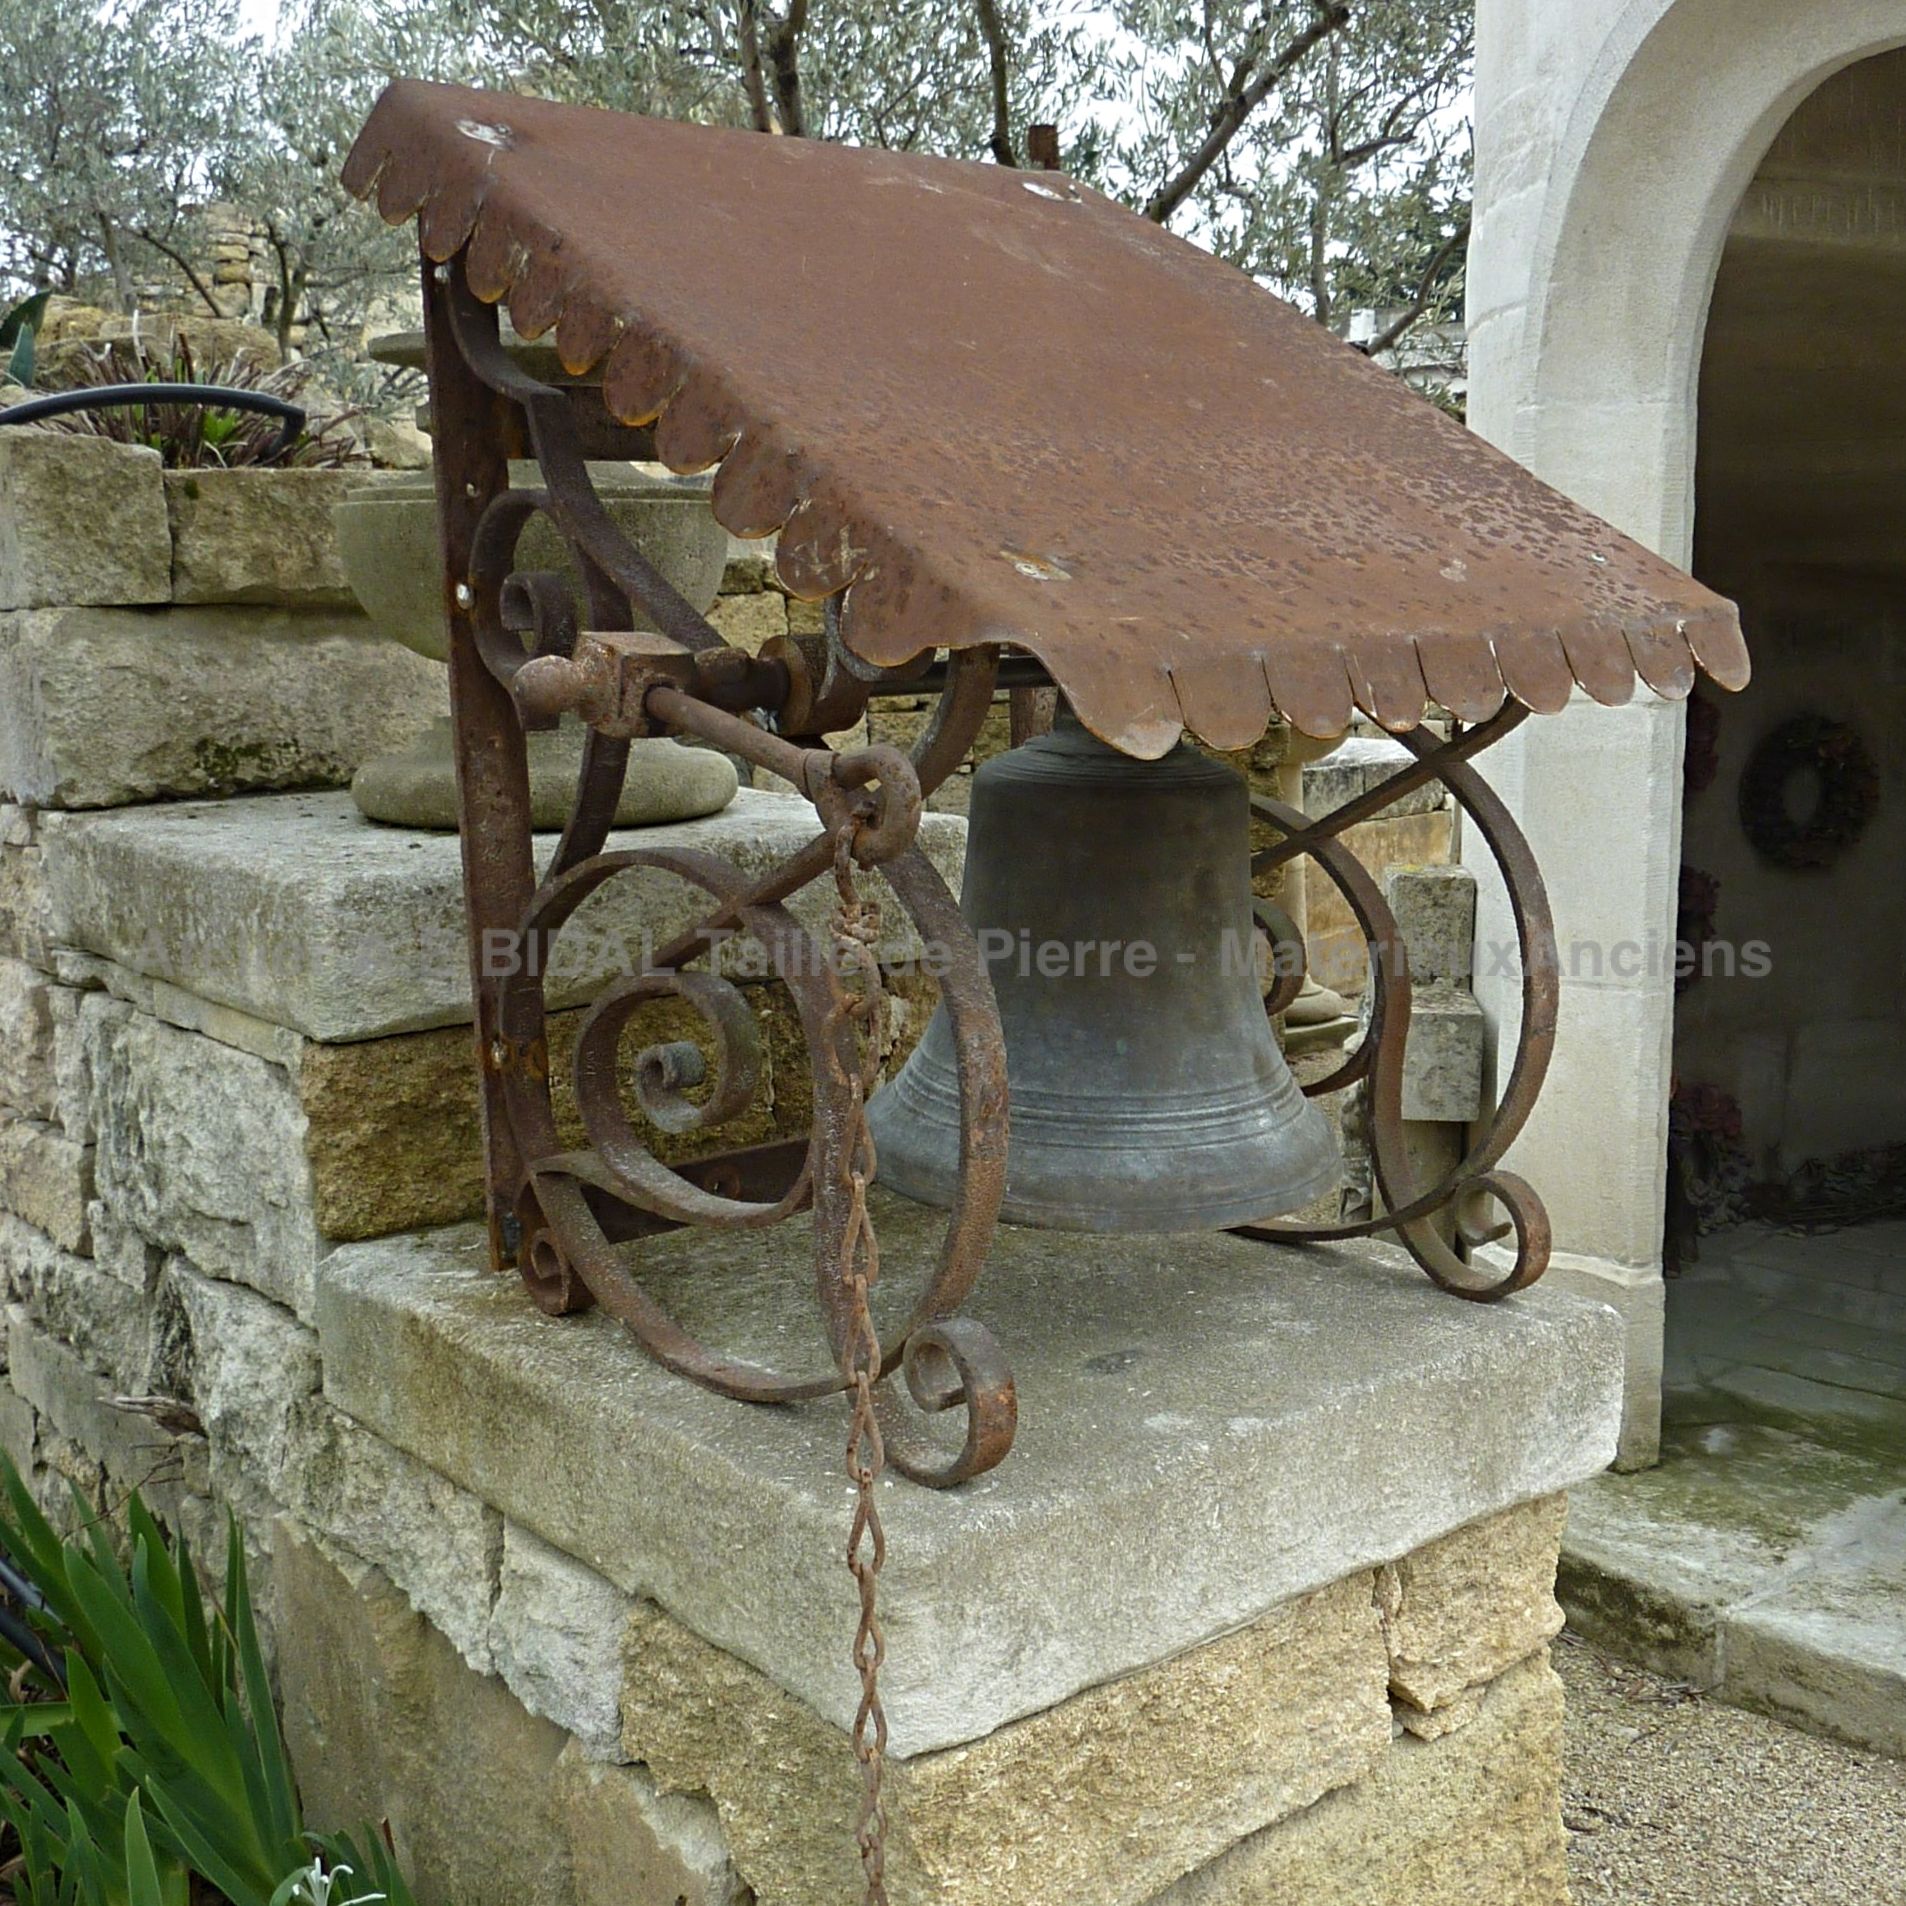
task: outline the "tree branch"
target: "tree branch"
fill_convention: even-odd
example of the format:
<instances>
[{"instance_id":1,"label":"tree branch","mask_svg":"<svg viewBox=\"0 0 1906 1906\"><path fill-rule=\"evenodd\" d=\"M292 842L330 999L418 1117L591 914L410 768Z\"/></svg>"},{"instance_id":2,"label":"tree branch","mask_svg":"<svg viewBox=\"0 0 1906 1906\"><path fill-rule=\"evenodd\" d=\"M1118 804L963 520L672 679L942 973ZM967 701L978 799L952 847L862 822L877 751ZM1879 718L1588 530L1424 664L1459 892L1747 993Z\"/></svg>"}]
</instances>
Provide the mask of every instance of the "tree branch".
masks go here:
<instances>
[{"instance_id":1,"label":"tree branch","mask_svg":"<svg viewBox=\"0 0 1906 1906\"><path fill-rule=\"evenodd\" d=\"M989 146L994 157L1002 166L1015 167L1019 164L1012 141L1010 124L1008 47L996 0L975 0L978 21L989 51L993 122Z\"/></svg>"},{"instance_id":2,"label":"tree branch","mask_svg":"<svg viewBox=\"0 0 1906 1906\"><path fill-rule=\"evenodd\" d=\"M768 101L757 28L757 0L740 0L738 30L743 83L755 129L763 133L773 133L775 126Z\"/></svg>"},{"instance_id":3,"label":"tree branch","mask_svg":"<svg viewBox=\"0 0 1906 1906\"><path fill-rule=\"evenodd\" d=\"M782 132L791 137L807 137L799 62L799 42L807 23L809 9L808 0L790 0L787 13L773 23L765 48L767 62L774 86L775 102Z\"/></svg>"},{"instance_id":4,"label":"tree branch","mask_svg":"<svg viewBox=\"0 0 1906 1906\"><path fill-rule=\"evenodd\" d=\"M1439 279L1455 254L1469 239L1473 214L1467 211L1459 222L1456 230L1433 255L1420 279L1417 295L1411 304L1377 335L1356 347L1369 356L1375 357L1392 349L1425 314L1435 299Z\"/></svg>"},{"instance_id":5,"label":"tree branch","mask_svg":"<svg viewBox=\"0 0 1906 1906\"><path fill-rule=\"evenodd\" d=\"M1164 224L1192 193L1251 116L1285 76L1320 43L1342 30L1352 16L1346 0L1318 0L1318 12L1311 25L1284 46L1249 84L1235 84L1213 114L1210 130L1195 152L1146 205L1144 216ZM1233 81L1241 81L1249 66L1241 62Z\"/></svg>"},{"instance_id":6,"label":"tree branch","mask_svg":"<svg viewBox=\"0 0 1906 1906\"><path fill-rule=\"evenodd\" d=\"M135 236L167 259L182 272L192 287L204 301L211 315L221 318L224 314L213 294L198 272L184 255L166 242L160 239L148 228L141 227L135 229Z\"/></svg>"}]
</instances>

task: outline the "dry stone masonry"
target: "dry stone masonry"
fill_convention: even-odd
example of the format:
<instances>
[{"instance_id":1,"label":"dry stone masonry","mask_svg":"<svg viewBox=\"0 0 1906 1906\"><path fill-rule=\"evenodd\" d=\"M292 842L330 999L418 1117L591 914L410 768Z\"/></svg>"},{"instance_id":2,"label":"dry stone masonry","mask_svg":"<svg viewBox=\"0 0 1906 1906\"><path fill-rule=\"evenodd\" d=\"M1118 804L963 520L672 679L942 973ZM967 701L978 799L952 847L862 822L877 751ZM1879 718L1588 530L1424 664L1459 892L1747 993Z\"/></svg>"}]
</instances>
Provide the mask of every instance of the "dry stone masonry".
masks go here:
<instances>
[{"instance_id":1,"label":"dry stone masonry","mask_svg":"<svg viewBox=\"0 0 1906 1906\"><path fill-rule=\"evenodd\" d=\"M385 1819L425 1906L835 1906L854 1889L851 1628L840 1408L741 1408L666 1374L601 1314L552 1321L485 1263L456 841L367 823L340 789L358 760L439 711L442 671L369 636L338 592L323 483L170 482L141 453L0 437L9 540L0 556L0 1275L6 1308L0 1442L45 1499L110 1509L135 1485L207 1555L232 1510L256 1559L291 1743L316 1820ZM1533 1906L1564 1901L1553 1583L1565 1492L1614 1453L1622 1344L1606 1311L1539 1290L1489 1312L1448 1302L1384 1246L1276 1253L1238 1239L1085 1238L1004 1232L976 1308L1012 1352L1028 1407L1013 1463L954 1494L886 1486L893 1897L897 1905L1243 1906L1256 1900ZM785 1287L798 1240L659 1240L644 1259L658 1292L740 1353L798 1353ZM562 995L578 1002L644 943L683 924L685 899L660 881L604 897ZM803 803L748 789L719 816L650 833L765 866L812 831ZM771 988L750 983L768 1031L760 1139L802 1130L809 1091L801 1044ZM893 1302L936 1243L941 1216L888 1200L879 1215ZM741 561L716 619L751 637L806 614ZM1433 879L1420 896L1426 982L1453 985L1456 888ZM964 822L932 815L922 841L956 878ZM17 487L42 469L65 526L15 511ZM931 1007L930 988L896 986L900 1052ZM884 960L916 950L890 928Z\"/></svg>"}]
</instances>

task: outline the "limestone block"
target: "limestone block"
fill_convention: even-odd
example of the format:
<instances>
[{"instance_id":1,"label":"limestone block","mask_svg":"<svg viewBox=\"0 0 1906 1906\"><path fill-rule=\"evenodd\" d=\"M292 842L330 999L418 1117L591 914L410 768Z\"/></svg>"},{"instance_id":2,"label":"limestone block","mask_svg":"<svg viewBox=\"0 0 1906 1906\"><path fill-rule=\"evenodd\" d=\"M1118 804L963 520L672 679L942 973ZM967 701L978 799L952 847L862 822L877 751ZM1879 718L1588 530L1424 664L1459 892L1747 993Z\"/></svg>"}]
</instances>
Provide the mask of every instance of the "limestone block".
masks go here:
<instances>
[{"instance_id":1,"label":"limestone block","mask_svg":"<svg viewBox=\"0 0 1906 1906\"><path fill-rule=\"evenodd\" d=\"M1397 867L1384 881L1385 895L1408 950L1411 978L1419 983L1432 981L1467 982L1472 972L1476 903L1476 875L1464 866Z\"/></svg>"},{"instance_id":2,"label":"limestone block","mask_svg":"<svg viewBox=\"0 0 1906 1906\"><path fill-rule=\"evenodd\" d=\"M171 552L159 455L155 450L73 434L14 428L0 431L0 611L63 605L157 604L169 600L171 588Z\"/></svg>"},{"instance_id":3,"label":"limestone block","mask_svg":"<svg viewBox=\"0 0 1906 1906\"><path fill-rule=\"evenodd\" d=\"M164 1269L162 1288L181 1309L189 1341L189 1392L210 1444L212 1482L218 1491L247 1521L262 1517L274 1499L281 1500L290 1467L304 1454L295 1442L300 1402L318 1391L319 1375L315 1336L284 1307L242 1286L205 1277L177 1258Z\"/></svg>"},{"instance_id":4,"label":"limestone block","mask_svg":"<svg viewBox=\"0 0 1906 1906\"><path fill-rule=\"evenodd\" d=\"M55 1122L58 1112L54 986L45 974L20 960L0 955L0 1108L40 1122Z\"/></svg>"},{"instance_id":5,"label":"limestone block","mask_svg":"<svg viewBox=\"0 0 1906 1906\"><path fill-rule=\"evenodd\" d=\"M307 1816L317 1828L355 1828L389 1821L399 1860L424 1906L473 1906L481 1900L523 1900L541 1906L568 1906L568 1857L547 1808L547 1791L563 1741L559 1730L526 1714L501 1685L476 1676L379 1570L281 1517L273 1526L273 1584L286 1742Z\"/></svg>"},{"instance_id":6,"label":"limestone block","mask_svg":"<svg viewBox=\"0 0 1906 1906\"><path fill-rule=\"evenodd\" d=\"M307 1315L322 1243L313 1223L310 1175L303 1151L304 1123L294 1084L285 1069L108 1000L88 1000L83 1015L92 1056L100 1197L118 1220L155 1244L179 1252L206 1275L247 1285Z\"/></svg>"},{"instance_id":7,"label":"limestone block","mask_svg":"<svg viewBox=\"0 0 1906 1906\"><path fill-rule=\"evenodd\" d=\"M408 741L443 705L443 670L375 636L360 614L206 606L160 612L109 608L45 609L0 617L0 791L46 809L106 807L167 797L267 788L333 786L347 782L362 760Z\"/></svg>"},{"instance_id":8,"label":"limestone block","mask_svg":"<svg viewBox=\"0 0 1906 1906\"><path fill-rule=\"evenodd\" d=\"M698 1797L660 1793L644 1767L591 1761L572 1740L557 1760L555 1803L565 1827L577 1906L754 1906L755 1896L736 1875L713 1807Z\"/></svg>"},{"instance_id":9,"label":"limestone block","mask_svg":"<svg viewBox=\"0 0 1906 1906\"><path fill-rule=\"evenodd\" d=\"M53 1068L50 1119L66 1136L85 1145L95 1142L91 1116L91 1086L81 1021L84 994L81 989L62 983L51 986L47 999L53 1034Z\"/></svg>"},{"instance_id":10,"label":"limestone block","mask_svg":"<svg viewBox=\"0 0 1906 1906\"><path fill-rule=\"evenodd\" d=\"M149 1312L142 1296L86 1258L63 1249L42 1231L10 1214L0 1214L0 1267L9 1300L22 1306L38 1326L56 1337L94 1369L105 1373L120 1391L143 1394L147 1387L150 1359Z\"/></svg>"},{"instance_id":11,"label":"limestone block","mask_svg":"<svg viewBox=\"0 0 1906 1906\"><path fill-rule=\"evenodd\" d=\"M1390 1687L1394 1700L1422 1714L1437 1710L1543 1649L1561 1629L1564 1617L1553 1593L1567 1499L1556 1494L1473 1524L1427 1545L1379 1572L1377 1596L1390 1657Z\"/></svg>"},{"instance_id":12,"label":"limestone block","mask_svg":"<svg viewBox=\"0 0 1906 1906\"><path fill-rule=\"evenodd\" d=\"M786 599L775 591L747 595L723 595L709 611L708 619L729 643L757 654L768 640L788 634L788 611Z\"/></svg>"},{"instance_id":13,"label":"limestone block","mask_svg":"<svg viewBox=\"0 0 1906 1906\"><path fill-rule=\"evenodd\" d=\"M272 1528L272 1561L286 1740L310 1821L320 1828L388 1824L398 1857L421 1906L576 1906L566 1834L554 1805L556 1767L567 1740L559 1728L526 1712L501 1682L474 1672L376 1567L322 1543L282 1517ZM664 1906L664 1902L623 1893L604 1897L634 1906Z\"/></svg>"},{"instance_id":14,"label":"limestone block","mask_svg":"<svg viewBox=\"0 0 1906 1906\"><path fill-rule=\"evenodd\" d=\"M1325 815L1378 786L1414 763L1414 757L1402 743L1386 737L1351 736L1325 756L1303 764L1303 806L1310 815ZM1450 797L1440 783L1432 782L1397 799L1381 811L1387 816L1424 814L1444 809Z\"/></svg>"},{"instance_id":15,"label":"limestone block","mask_svg":"<svg viewBox=\"0 0 1906 1906\"><path fill-rule=\"evenodd\" d=\"M97 1198L88 1209L93 1243L93 1261L100 1272L115 1278L135 1292L149 1293L156 1283L165 1258L165 1252L122 1221Z\"/></svg>"},{"instance_id":16,"label":"limestone block","mask_svg":"<svg viewBox=\"0 0 1906 1906\"><path fill-rule=\"evenodd\" d=\"M1412 1011L1405 1052L1402 1116L1409 1121L1469 1122L1482 1116L1482 1090L1488 1033L1482 1009L1466 986L1432 981L1412 988Z\"/></svg>"},{"instance_id":17,"label":"limestone block","mask_svg":"<svg viewBox=\"0 0 1906 1906\"><path fill-rule=\"evenodd\" d=\"M497 1598L490 1616L490 1648L495 1670L528 1709L566 1728L589 1754L598 1759L617 1759L620 1742L619 1696L624 1631L635 1603L599 1575L514 1524L505 1524Z\"/></svg>"},{"instance_id":18,"label":"limestone block","mask_svg":"<svg viewBox=\"0 0 1906 1906\"><path fill-rule=\"evenodd\" d=\"M7 1314L8 1382L42 1416L42 1445L51 1431L86 1453L100 1473L123 1489L138 1486L156 1512L176 1522L185 1501L204 1498L209 1490L207 1444L201 1435L170 1430L148 1417L113 1408L114 1384L55 1337L39 1327L22 1307L12 1306Z\"/></svg>"},{"instance_id":19,"label":"limestone block","mask_svg":"<svg viewBox=\"0 0 1906 1906\"><path fill-rule=\"evenodd\" d=\"M1306 878L1306 936L1312 974L1322 983L1346 994L1361 994L1367 984L1367 961L1363 932L1336 887L1319 875ZM1347 829L1341 839L1367 870L1380 877L1387 868L1448 863L1452 846L1452 816L1448 809L1388 816Z\"/></svg>"},{"instance_id":20,"label":"limestone block","mask_svg":"<svg viewBox=\"0 0 1906 1906\"><path fill-rule=\"evenodd\" d=\"M46 881L38 835L38 816L31 810L0 801L0 953L44 970L51 965L57 935L51 891Z\"/></svg>"},{"instance_id":21,"label":"limestone block","mask_svg":"<svg viewBox=\"0 0 1906 1906\"><path fill-rule=\"evenodd\" d=\"M1154 1906L1398 1906L1567 1906L1566 1840L1560 1814L1562 1687L1544 1655L1515 1667L1487 1689L1473 1724L1431 1743L1403 1736L1367 1779L1327 1796L1306 1812L1254 1836L1206 1867L1155 1896Z\"/></svg>"},{"instance_id":22,"label":"limestone block","mask_svg":"<svg viewBox=\"0 0 1906 1906\"><path fill-rule=\"evenodd\" d=\"M1256 1625L1138 1674L1097 1687L965 1746L889 1765L889 1889L896 1906L986 1898L1010 1906L1070 1898L1133 1906L1241 1839L1365 1774L1390 1752L1383 1652L1366 1575L1358 1575L1274 1611ZM860 1780L846 1737L758 1673L649 1607L630 1625L623 1744L664 1785L713 1797L740 1872L760 1897L783 1906L829 1906L855 1894L852 1825Z\"/></svg>"},{"instance_id":23,"label":"limestone block","mask_svg":"<svg viewBox=\"0 0 1906 1906\"><path fill-rule=\"evenodd\" d=\"M91 1250L87 1208L93 1192L94 1151L41 1122L0 1113L0 1211L11 1212L49 1235L62 1249L83 1254Z\"/></svg>"},{"instance_id":24,"label":"limestone block","mask_svg":"<svg viewBox=\"0 0 1906 1906\"><path fill-rule=\"evenodd\" d=\"M439 1473L379 1439L320 1398L304 1398L294 1414L288 1458L276 1476L282 1500L301 1520L381 1569L461 1655L481 1673L490 1667L490 1613L499 1574L504 1525L496 1512Z\"/></svg>"},{"instance_id":25,"label":"limestone block","mask_svg":"<svg viewBox=\"0 0 1906 1906\"><path fill-rule=\"evenodd\" d=\"M304 1121L314 1224L332 1239L354 1239L469 1219L484 1210L484 1158L473 1038L467 1025L336 1045L307 1044L300 1054L295 1085Z\"/></svg>"},{"instance_id":26,"label":"limestone block","mask_svg":"<svg viewBox=\"0 0 1906 1906\"><path fill-rule=\"evenodd\" d=\"M753 1906L728 1860L713 1808L703 1799L659 1793L643 1768L594 1763L549 1723L527 1714L501 1685L470 1670L379 1570L282 1517L272 1531L286 1737L309 1819L326 1828L390 1820L401 1860L425 1906L474 1906L531 1899L552 1906Z\"/></svg>"},{"instance_id":27,"label":"limestone block","mask_svg":"<svg viewBox=\"0 0 1906 1906\"><path fill-rule=\"evenodd\" d=\"M31 1475L36 1465L38 1413L26 1399L4 1383L0 1383L0 1448L23 1476Z\"/></svg>"},{"instance_id":28,"label":"limestone block","mask_svg":"<svg viewBox=\"0 0 1906 1906\"><path fill-rule=\"evenodd\" d=\"M332 519L332 505L365 479L361 469L210 469L167 471L163 483L172 539L171 599L181 603L269 604L297 608L356 608L356 601L340 562Z\"/></svg>"},{"instance_id":29,"label":"limestone block","mask_svg":"<svg viewBox=\"0 0 1906 1906\"><path fill-rule=\"evenodd\" d=\"M177 803L109 814L49 816L45 834L48 868L72 945L317 1041L340 1042L469 1021L469 966L458 842L454 836L383 827L367 821L343 793L197 804ZM707 907L679 880L645 873L616 882L584 905L563 933L549 978L552 1003L561 1007L591 999L607 979L633 971L643 953L704 915ZM803 801L744 789L724 811L697 821L615 832L608 848L699 848L752 874L766 873L815 837L814 811ZM922 848L957 891L966 827L954 816L928 815L921 826ZM890 963L917 960L921 949L902 909L876 877L864 889L884 905L879 957ZM824 880L797 895L790 907L813 930L826 933L834 888ZM747 978L753 943L738 943L722 956L728 969Z\"/></svg>"},{"instance_id":30,"label":"limestone block","mask_svg":"<svg viewBox=\"0 0 1906 1906\"><path fill-rule=\"evenodd\" d=\"M1538 1289L1487 1310L1450 1301L1386 1246L1278 1252L1235 1238L1093 1238L1003 1228L973 1304L1012 1358L1020 1401L1019 1441L1003 1467L958 1493L887 1485L887 1706L895 1753L908 1757L954 1745L1246 1625L1282 1603L1599 1470L1612 1454L1619 1409L1619 1326L1607 1311ZM766 1673L838 1728L852 1720L851 1609L840 1589L839 1402L785 1410L741 1408L660 1369L603 1313L551 1321L512 1280L489 1275L483 1238L467 1229L342 1247L327 1258L316 1307L328 1399L546 1541ZM795 1375L826 1367L811 1309L805 1223L771 1231L645 1241L643 1285L708 1343ZM907 1268L931 1262L945 1221L939 1214L876 1194L884 1307L911 1303Z\"/></svg>"},{"instance_id":31,"label":"limestone block","mask_svg":"<svg viewBox=\"0 0 1906 1906\"><path fill-rule=\"evenodd\" d=\"M1544 1283L1610 1307L1621 1320L1626 1348L1626 1375L1622 1432L1614 1467L1625 1472L1651 1469L1660 1460L1665 1321L1665 1283L1658 1265L1625 1265L1557 1251ZM1489 1246L1481 1254L1482 1260L1507 1270L1513 1254L1502 1246Z\"/></svg>"},{"instance_id":32,"label":"limestone block","mask_svg":"<svg viewBox=\"0 0 1906 1906\"><path fill-rule=\"evenodd\" d=\"M730 536L728 556L720 586L720 596L727 597L780 589L774 560L778 540L773 537L751 540Z\"/></svg>"}]
</instances>

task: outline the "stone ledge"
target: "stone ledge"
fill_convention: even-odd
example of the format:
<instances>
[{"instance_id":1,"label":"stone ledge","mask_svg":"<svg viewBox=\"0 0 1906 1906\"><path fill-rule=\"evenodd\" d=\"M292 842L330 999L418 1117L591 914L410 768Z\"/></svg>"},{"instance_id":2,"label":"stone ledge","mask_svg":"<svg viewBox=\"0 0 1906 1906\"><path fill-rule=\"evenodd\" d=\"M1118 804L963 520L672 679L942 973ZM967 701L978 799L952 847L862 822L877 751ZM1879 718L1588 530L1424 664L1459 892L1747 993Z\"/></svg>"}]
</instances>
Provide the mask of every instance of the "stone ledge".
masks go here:
<instances>
[{"instance_id":1,"label":"stone ledge","mask_svg":"<svg viewBox=\"0 0 1906 1906\"><path fill-rule=\"evenodd\" d=\"M336 502L372 477L365 468L325 468L176 470L165 472L164 487L172 541L172 599L183 604L224 603L355 609L358 603L343 570L331 514Z\"/></svg>"},{"instance_id":2,"label":"stone ledge","mask_svg":"<svg viewBox=\"0 0 1906 1906\"><path fill-rule=\"evenodd\" d=\"M93 607L34 610L0 616L0 785L12 799L41 808L84 809L241 790L342 785L364 759L409 740L443 707L443 671L377 636L359 613L203 606L162 610Z\"/></svg>"},{"instance_id":3,"label":"stone ledge","mask_svg":"<svg viewBox=\"0 0 1906 1906\"><path fill-rule=\"evenodd\" d=\"M321 1042L345 1042L469 1021L471 1014L459 847L456 836L380 826L361 816L346 793L315 793L44 817L42 847L62 938L82 950ZM566 932L550 982L552 1005L580 1004L636 958L705 912L685 885L661 876L635 876L588 901ZM700 821L614 833L612 848L693 847L762 873L812 839L818 826L806 801L743 789L729 809ZM944 875L956 885L965 825L953 817L928 815L920 842ZM919 945L889 896L881 956L891 960L913 957ZM824 932L834 890L825 880L806 889L790 904L808 926Z\"/></svg>"},{"instance_id":4,"label":"stone ledge","mask_svg":"<svg viewBox=\"0 0 1906 1906\"><path fill-rule=\"evenodd\" d=\"M161 604L171 596L171 551L159 453L149 448L71 434L13 427L0 432L0 611L64 604Z\"/></svg>"},{"instance_id":5,"label":"stone ledge","mask_svg":"<svg viewBox=\"0 0 1906 1906\"><path fill-rule=\"evenodd\" d=\"M1229 1238L1109 1239L1003 1231L974 1306L1014 1363L1023 1413L1019 1445L1000 1471L950 1495L887 1484L888 1715L899 1755L953 1745L1250 1622L1287 1600L1399 1557L1476 1519L1567 1487L1604 1467L1614 1451L1620 1396L1620 1332L1605 1310L1541 1290L1489 1309L1450 1300L1388 1248L1279 1250ZM327 1394L336 1405L630 1594L651 1597L695 1632L767 1673L838 1727L851 1719L850 1610L838 1558L848 1508L838 1403L772 1411L733 1405L659 1369L606 1316L545 1320L513 1281L488 1276L474 1229L344 1247L325 1261L316 1307ZM819 1336L807 1299L805 1239L799 1226L757 1236L674 1238L646 1248L644 1279L724 1348L769 1362L794 1362ZM890 1304L938 1238L938 1215L880 1200Z\"/></svg>"}]
</instances>

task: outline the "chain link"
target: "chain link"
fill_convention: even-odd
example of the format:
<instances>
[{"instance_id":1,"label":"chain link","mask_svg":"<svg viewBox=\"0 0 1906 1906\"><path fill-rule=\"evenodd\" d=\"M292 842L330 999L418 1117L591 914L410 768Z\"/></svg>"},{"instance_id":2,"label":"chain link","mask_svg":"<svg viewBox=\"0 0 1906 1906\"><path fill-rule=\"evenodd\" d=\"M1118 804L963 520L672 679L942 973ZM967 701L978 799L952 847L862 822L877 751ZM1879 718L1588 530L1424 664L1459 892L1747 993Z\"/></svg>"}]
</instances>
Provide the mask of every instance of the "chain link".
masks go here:
<instances>
[{"instance_id":1,"label":"chain link","mask_svg":"<svg viewBox=\"0 0 1906 1906\"><path fill-rule=\"evenodd\" d=\"M846 1456L848 1474L856 1488L856 1504L847 1546L847 1561L859 1593L859 1618L852 1652L862 1691L852 1731L853 1751L862 1771L863 1793L854 1831L866 1884L865 1906L888 1906L884 1867L887 1818L883 1787L887 1726L877 1684L886 1649L877 1607L877 1588L886 1545L876 1492L886 1457L873 1395L881 1367L881 1344L871 1313L870 1292L879 1275L878 1244L867 1207L867 1191L875 1170L874 1147L865 1116L865 1100L878 1074L884 1046L884 997L876 953L880 909L858 894L853 850L864 821L858 815L845 822L836 833L833 867L838 896L832 927L843 986L840 1013L852 1026L856 1061L849 1078L850 1111L842 1157L850 1195L841 1244L841 1273L852 1304L848 1361L852 1408Z\"/></svg>"}]
</instances>

